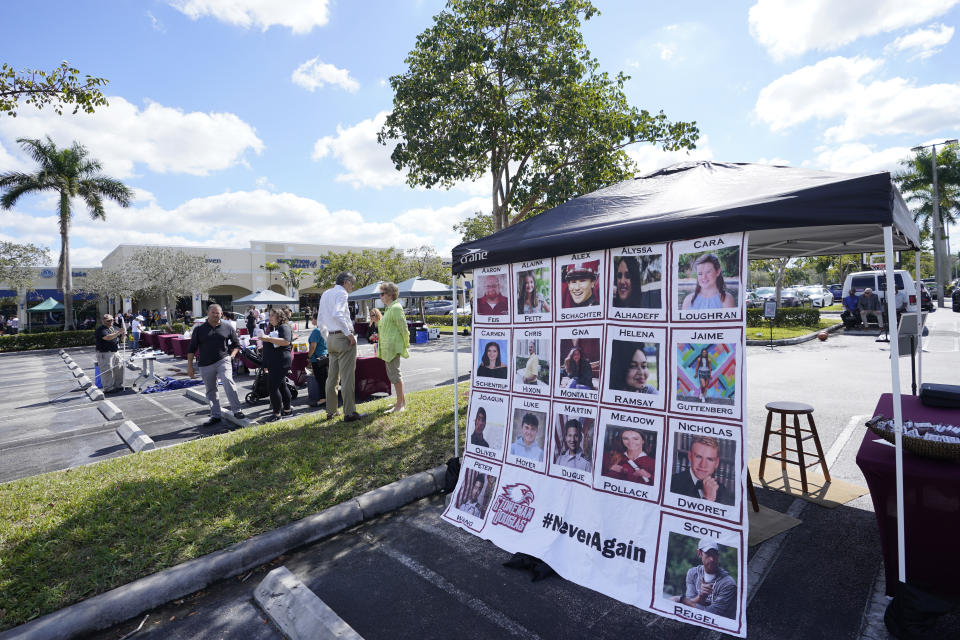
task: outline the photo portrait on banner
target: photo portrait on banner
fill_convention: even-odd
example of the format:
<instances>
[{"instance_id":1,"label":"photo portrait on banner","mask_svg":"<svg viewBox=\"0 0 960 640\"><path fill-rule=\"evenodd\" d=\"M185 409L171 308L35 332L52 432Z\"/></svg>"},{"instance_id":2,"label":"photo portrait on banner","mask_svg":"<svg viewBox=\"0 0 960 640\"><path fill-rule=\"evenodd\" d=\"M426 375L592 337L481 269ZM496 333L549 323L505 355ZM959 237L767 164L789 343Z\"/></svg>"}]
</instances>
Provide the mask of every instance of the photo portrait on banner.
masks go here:
<instances>
[{"instance_id":1,"label":"photo portrait on banner","mask_svg":"<svg viewBox=\"0 0 960 640\"><path fill-rule=\"evenodd\" d=\"M603 325L572 327L557 327L555 331L557 373L554 377L555 381L555 396L566 399L576 399L594 401L599 400L600 378L603 368L602 347Z\"/></svg>"},{"instance_id":2,"label":"photo portrait on banner","mask_svg":"<svg viewBox=\"0 0 960 640\"><path fill-rule=\"evenodd\" d=\"M475 356L474 387L496 389L506 391L510 389L509 375L510 367L510 329L477 328L474 333L475 337Z\"/></svg>"},{"instance_id":3,"label":"photo portrait on banner","mask_svg":"<svg viewBox=\"0 0 960 640\"><path fill-rule=\"evenodd\" d=\"M742 234L729 234L689 241L673 243L673 318L679 321L728 321L741 319L743 306L742 275L745 254L742 250Z\"/></svg>"},{"instance_id":4,"label":"photo portrait on banner","mask_svg":"<svg viewBox=\"0 0 960 640\"><path fill-rule=\"evenodd\" d=\"M549 396L553 357L551 335L553 331L549 328L518 328L513 330L515 360L513 388L514 392L534 395Z\"/></svg>"},{"instance_id":5,"label":"photo portrait on banner","mask_svg":"<svg viewBox=\"0 0 960 640\"><path fill-rule=\"evenodd\" d=\"M603 298L605 251L593 251L574 254L558 258L556 262L557 279L555 288L560 301L556 315L557 321L581 321L591 319L602 319L605 302Z\"/></svg>"},{"instance_id":6,"label":"photo portrait on banner","mask_svg":"<svg viewBox=\"0 0 960 640\"><path fill-rule=\"evenodd\" d=\"M607 296L609 305L608 317L613 320L662 321L666 320L665 305L666 297L665 244L623 247L611 250L610 286Z\"/></svg>"},{"instance_id":7,"label":"photo portrait on banner","mask_svg":"<svg viewBox=\"0 0 960 640\"><path fill-rule=\"evenodd\" d=\"M553 437L551 462L549 475L590 485L593 469L593 455L596 432L597 414L597 407L558 402L554 406L552 437Z\"/></svg>"},{"instance_id":8,"label":"photo portrait on banner","mask_svg":"<svg viewBox=\"0 0 960 640\"><path fill-rule=\"evenodd\" d=\"M671 418L667 493L664 498L664 504L681 509L707 514L733 522L739 523L742 519L738 496L742 466L738 443L737 427L698 420Z\"/></svg>"},{"instance_id":9,"label":"photo portrait on banner","mask_svg":"<svg viewBox=\"0 0 960 640\"><path fill-rule=\"evenodd\" d=\"M474 271L474 280L475 286L473 324L496 324L507 325L511 323L510 284L510 270L508 264L489 267L484 267Z\"/></svg>"},{"instance_id":10,"label":"photo portrait on banner","mask_svg":"<svg viewBox=\"0 0 960 640\"><path fill-rule=\"evenodd\" d=\"M655 591L652 603L654 609L684 621L695 620L703 625L738 634L742 631L742 613L744 558L740 551L743 547L741 532L707 522L664 513L661 517L660 545L656 561Z\"/></svg>"},{"instance_id":11,"label":"photo portrait on banner","mask_svg":"<svg viewBox=\"0 0 960 640\"><path fill-rule=\"evenodd\" d=\"M552 312L553 308L551 259L540 259L513 264L513 277L514 321L518 323L534 323L551 322L553 318Z\"/></svg>"},{"instance_id":12,"label":"photo portrait on banner","mask_svg":"<svg viewBox=\"0 0 960 640\"><path fill-rule=\"evenodd\" d=\"M543 399L515 397L512 403L511 437L507 452L507 463L541 473L546 470L546 449L548 445L547 433L549 432L550 402Z\"/></svg>"},{"instance_id":13,"label":"photo portrait on banner","mask_svg":"<svg viewBox=\"0 0 960 640\"><path fill-rule=\"evenodd\" d=\"M742 355L739 351L742 338L742 329L722 328L709 330L691 329L677 329L672 332L674 364L673 368L672 403L674 411L717 417L739 419L742 414L742 394L738 384L742 367Z\"/></svg>"},{"instance_id":14,"label":"photo portrait on banner","mask_svg":"<svg viewBox=\"0 0 960 640\"><path fill-rule=\"evenodd\" d=\"M468 415L468 434L465 444L465 451L476 456L502 461L507 421L509 396L482 391L476 389L471 392Z\"/></svg>"},{"instance_id":15,"label":"photo portrait on banner","mask_svg":"<svg viewBox=\"0 0 960 640\"><path fill-rule=\"evenodd\" d=\"M474 458L470 456L465 456L462 463L458 483L450 501L443 513L442 517L478 533L484 528L487 514L495 495L500 473L500 465Z\"/></svg>"},{"instance_id":16,"label":"photo portrait on banner","mask_svg":"<svg viewBox=\"0 0 960 640\"><path fill-rule=\"evenodd\" d=\"M603 402L622 406L663 409L665 401L666 353L664 349L666 330L661 328L607 325L607 351L609 364L605 374L606 378L603 391Z\"/></svg>"},{"instance_id":17,"label":"photo portrait on banner","mask_svg":"<svg viewBox=\"0 0 960 640\"><path fill-rule=\"evenodd\" d=\"M638 426L627 426L608 421L604 424L602 444L602 458L601 475L605 480L623 481L614 485L606 482L608 491L616 486L625 487L618 493L629 492L636 497L647 497L644 493L637 496L635 485L653 486L657 483L660 460L658 453L659 429L651 429ZM663 422L652 418L648 422Z\"/></svg>"}]
</instances>

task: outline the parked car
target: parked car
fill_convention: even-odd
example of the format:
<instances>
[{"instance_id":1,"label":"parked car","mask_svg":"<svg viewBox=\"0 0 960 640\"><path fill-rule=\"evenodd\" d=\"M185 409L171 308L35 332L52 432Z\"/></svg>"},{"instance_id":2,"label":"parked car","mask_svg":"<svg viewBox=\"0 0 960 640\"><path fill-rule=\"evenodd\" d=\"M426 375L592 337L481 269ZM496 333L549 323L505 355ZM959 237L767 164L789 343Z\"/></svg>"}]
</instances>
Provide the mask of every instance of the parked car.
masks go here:
<instances>
[{"instance_id":1,"label":"parked car","mask_svg":"<svg viewBox=\"0 0 960 640\"><path fill-rule=\"evenodd\" d=\"M802 303L809 302L812 307L823 307L828 306L834 303L834 296L827 288L820 285L813 285L799 288Z\"/></svg>"},{"instance_id":2,"label":"parked car","mask_svg":"<svg viewBox=\"0 0 960 640\"><path fill-rule=\"evenodd\" d=\"M763 301L770 298L775 295L776 287L760 287L756 289L755 288L754 293Z\"/></svg>"},{"instance_id":3,"label":"parked car","mask_svg":"<svg viewBox=\"0 0 960 640\"><path fill-rule=\"evenodd\" d=\"M928 312L934 312L936 309L931 296L926 286L921 281L920 285L921 289L921 310Z\"/></svg>"},{"instance_id":4,"label":"parked car","mask_svg":"<svg viewBox=\"0 0 960 640\"><path fill-rule=\"evenodd\" d=\"M954 288L952 296L952 310L955 312L960 312L960 285Z\"/></svg>"},{"instance_id":5,"label":"parked car","mask_svg":"<svg viewBox=\"0 0 960 640\"><path fill-rule=\"evenodd\" d=\"M838 282L835 284L833 284L827 287L833 295L833 302L835 303L843 301L843 285Z\"/></svg>"},{"instance_id":6,"label":"parked car","mask_svg":"<svg viewBox=\"0 0 960 640\"><path fill-rule=\"evenodd\" d=\"M792 288L785 288L781 290L780 306L784 308L789 307L797 307L802 306L802 300L799 289L790 287Z\"/></svg>"},{"instance_id":7,"label":"parked car","mask_svg":"<svg viewBox=\"0 0 960 640\"><path fill-rule=\"evenodd\" d=\"M861 296L865 288L871 288L883 302L886 292L886 277L884 271L863 271L850 274L846 277L843 288L845 292L854 289L857 296ZM916 313L919 303L917 285L909 272L904 270L894 270L895 291L903 290L908 297L907 311Z\"/></svg>"},{"instance_id":8,"label":"parked car","mask_svg":"<svg viewBox=\"0 0 960 640\"><path fill-rule=\"evenodd\" d=\"M924 278L922 281L927 288L930 294L932 299L937 299L937 287L936 278Z\"/></svg>"},{"instance_id":9,"label":"parked car","mask_svg":"<svg viewBox=\"0 0 960 640\"><path fill-rule=\"evenodd\" d=\"M448 300L435 300L424 302L424 310L426 315L446 315L452 313L453 306L453 302Z\"/></svg>"},{"instance_id":10,"label":"parked car","mask_svg":"<svg viewBox=\"0 0 960 640\"><path fill-rule=\"evenodd\" d=\"M746 295L745 303L747 308L757 308L763 306L764 299L759 296L755 291L748 291Z\"/></svg>"}]
</instances>

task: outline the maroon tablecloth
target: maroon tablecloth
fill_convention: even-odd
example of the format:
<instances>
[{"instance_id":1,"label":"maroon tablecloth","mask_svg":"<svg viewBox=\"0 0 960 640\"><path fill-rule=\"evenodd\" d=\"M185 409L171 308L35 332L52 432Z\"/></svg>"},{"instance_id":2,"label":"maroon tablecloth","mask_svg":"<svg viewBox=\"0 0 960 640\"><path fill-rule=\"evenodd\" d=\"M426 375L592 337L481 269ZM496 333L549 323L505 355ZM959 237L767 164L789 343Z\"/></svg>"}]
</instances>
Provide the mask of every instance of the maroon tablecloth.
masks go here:
<instances>
[{"instance_id":1,"label":"maroon tablecloth","mask_svg":"<svg viewBox=\"0 0 960 640\"><path fill-rule=\"evenodd\" d=\"M298 386L306 385L306 369L309 365L308 357L306 352L293 352L292 365L287 377Z\"/></svg>"},{"instance_id":2,"label":"maroon tablecloth","mask_svg":"<svg viewBox=\"0 0 960 640\"><path fill-rule=\"evenodd\" d=\"M168 355L173 355L173 351L172 340L175 338L180 337L179 334L160 334L156 336L158 343L158 348Z\"/></svg>"},{"instance_id":3,"label":"maroon tablecloth","mask_svg":"<svg viewBox=\"0 0 960 640\"><path fill-rule=\"evenodd\" d=\"M368 335L370 324L369 322L355 321L353 324L354 328L354 332L357 336L361 337L366 338Z\"/></svg>"},{"instance_id":4,"label":"maroon tablecloth","mask_svg":"<svg viewBox=\"0 0 960 640\"><path fill-rule=\"evenodd\" d=\"M956 580L950 560L949 542L960 529L960 463L920 457L904 450L903 457L906 579L909 583L934 594L950 597L960 596L960 581ZM893 596L898 580L897 515L895 473L895 449L887 444L876 443L877 436L864 427L865 434L856 458L870 489L878 525L885 567L887 595ZM902 395L903 419L960 425L960 410L930 408L921 404L918 396ZM874 413L893 417L892 394L882 394Z\"/></svg>"},{"instance_id":5,"label":"maroon tablecloth","mask_svg":"<svg viewBox=\"0 0 960 640\"><path fill-rule=\"evenodd\" d=\"M377 356L357 357L355 380L355 398L362 399L376 393L391 394L391 384L386 373L385 362Z\"/></svg>"},{"instance_id":6,"label":"maroon tablecloth","mask_svg":"<svg viewBox=\"0 0 960 640\"><path fill-rule=\"evenodd\" d=\"M176 357L185 358L191 341L191 339L180 336L172 339L171 342L173 353Z\"/></svg>"},{"instance_id":7,"label":"maroon tablecloth","mask_svg":"<svg viewBox=\"0 0 960 640\"><path fill-rule=\"evenodd\" d=\"M141 333L140 342L142 346L147 346L153 348L158 348L158 343L156 339L157 334L153 332L143 331Z\"/></svg>"}]
</instances>

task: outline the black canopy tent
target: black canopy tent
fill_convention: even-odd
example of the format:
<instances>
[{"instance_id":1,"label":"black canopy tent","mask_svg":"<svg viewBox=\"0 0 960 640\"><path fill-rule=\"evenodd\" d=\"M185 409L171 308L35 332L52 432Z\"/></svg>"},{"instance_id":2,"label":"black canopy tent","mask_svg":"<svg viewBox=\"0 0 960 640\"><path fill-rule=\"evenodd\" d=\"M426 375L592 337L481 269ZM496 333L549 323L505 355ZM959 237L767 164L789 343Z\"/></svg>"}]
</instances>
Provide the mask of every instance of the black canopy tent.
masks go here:
<instances>
[{"instance_id":1,"label":"black canopy tent","mask_svg":"<svg viewBox=\"0 0 960 640\"><path fill-rule=\"evenodd\" d=\"M885 251L887 312L895 318L894 250L920 249L920 232L888 172L849 174L782 166L704 161L678 164L573 199L528 220L481 239L456 246L452 251L453 293L456 297L456 275L473 269L612 247L673 241L737 232L749 232L748 259L755 259ZM896 323L891 323L890 338L891 373L896 442L899 578L905 583L905 561L902 465L902 413L900 400L899 353ZM454 392L455 455L459 455L458 395ZM457 314L454 308L454 353L457 354ZM459 375L454 357L454 380ZM916 323L919 344L921 323Z\"/></svg>"},{"instance_id":2,"label":"black canopy tent","mask_svg":"<svg viewBox=\"0 0 960 640\"><path fill-rule=\"evenodd\" d=\"M878 251L884 249L882 227L893 226L895 251L919 247L919 232L906 205L887 172L848 174L789 167L741 163L696 162L679 164L578 197L537 216L482 239L462 244L453 249L453 272L458 273L479 267L632 244L651 243L735 232L750 231L749 259Z\"/></svg>"}]
</instances>

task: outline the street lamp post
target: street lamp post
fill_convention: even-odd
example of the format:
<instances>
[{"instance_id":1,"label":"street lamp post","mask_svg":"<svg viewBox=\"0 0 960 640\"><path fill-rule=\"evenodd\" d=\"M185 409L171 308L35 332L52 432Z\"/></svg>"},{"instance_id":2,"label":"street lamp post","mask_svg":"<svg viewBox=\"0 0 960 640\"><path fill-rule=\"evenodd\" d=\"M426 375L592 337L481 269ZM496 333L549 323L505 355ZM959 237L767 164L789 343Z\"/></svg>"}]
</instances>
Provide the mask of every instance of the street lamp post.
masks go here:
<instances>
[{"instance_id":1,"label":"street lamp post","mask_svg":"<svg viewBox=\"0 0 960 640\"><path fill-rule=\"evenodd\" d=\"M918 145L910 150L916 152L931 147L932 167L933 207L934 257L936 288L939 308L945 307L944 282L942 264L945 249L943 245L943 236L939 211L939 196L937 174L937 157L936 148L937 144L946 145L958 143L957 138L929 145ZM919 273L915 275L919 278Z\"/></svg>"}]
</instances>

